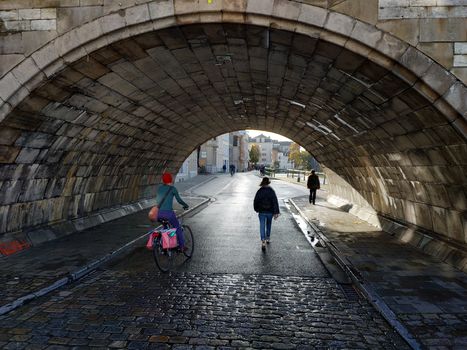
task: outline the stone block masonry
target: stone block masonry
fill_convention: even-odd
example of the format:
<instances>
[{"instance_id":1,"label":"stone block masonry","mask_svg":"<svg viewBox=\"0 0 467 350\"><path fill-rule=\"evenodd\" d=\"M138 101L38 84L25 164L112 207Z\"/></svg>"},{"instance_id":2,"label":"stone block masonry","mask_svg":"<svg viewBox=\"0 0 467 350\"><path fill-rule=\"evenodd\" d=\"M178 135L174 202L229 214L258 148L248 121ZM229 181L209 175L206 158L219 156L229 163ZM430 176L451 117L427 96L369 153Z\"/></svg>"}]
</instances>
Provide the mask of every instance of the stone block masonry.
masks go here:
<instances>
[{"instance_id":1,"label":"stone block masonry","mask_svg":"<svg viewBox=\"0 0 467 350\"><path fill-rule=\"evenodd\" d=\"M37 8L35 9L21 9L0 11L0 32L37 31L54 31L57 27L57 13L56 8Z\"/></svg>"},{"instance_id":2,"label":"stone block masonry","mask_svg":"<svg viewBox=\"0 0 467 350\"><path fill-rule=\"evenodd\" d=\"M415 18L467 18L467 0L379 0L379 19L392 19Z\"/></svg>"},{"instance_id":3,"label":"stone block masonry","mask_svg":"<svg viewBox=\"0 0 467 350\"><path fill-rule=\"evenodd\" d=\"M453 66L456 67L467 67L467 42L456 42L454 45L454 59Z\"/></svg>"}]
</instances>

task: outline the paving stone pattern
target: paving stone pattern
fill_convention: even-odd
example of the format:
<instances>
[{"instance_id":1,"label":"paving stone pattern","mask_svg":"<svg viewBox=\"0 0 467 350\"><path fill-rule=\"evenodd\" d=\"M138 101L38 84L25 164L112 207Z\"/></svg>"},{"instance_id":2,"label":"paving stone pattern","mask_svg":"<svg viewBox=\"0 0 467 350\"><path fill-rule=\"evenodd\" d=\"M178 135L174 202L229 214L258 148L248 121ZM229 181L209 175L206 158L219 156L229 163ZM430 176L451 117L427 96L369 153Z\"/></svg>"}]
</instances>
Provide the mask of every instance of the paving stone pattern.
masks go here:
<instances>
[{"instance_id":1,"label":"paving stone pattern","mask_svg":"<svg viewBox=\"0 0 467 350\"><path fill-rule=\"evenodd\" d=\"M335 282L327 278L306 278L289 276L221 274L192 274L188 273L163 275L150 271L135 274L117 270L109 270L89 276L81 283L59 291L46 300L38 301L5 317L0 317L0 347L7 349L34 348L101 347L137 349L155 348L160 349L245 349L249 348L268 349L340 349L347 348L370 349L409 349L365 300L353 301L347 300Z\"/></svg>"},{"instance_id":2,"label":"paving stone pattern","mask_svg":"<svg viewBox=\"0 0 467 350\"><path fill-rule=\"evenodd\" d=\"M332 205L320 198L315 206L307 204L309 199L305 196L293 199L309 219L318 223L328 239L339 249L341 256L349 261L409 330L425 347L432 349L467 349L467 274L422 252L407 244Z\"/></svg>"},{"instance_id":3,"label":"paving stone pattern","mask_svg":"<svg viewBox=\"0 0 467 350\"><path fill-rule=\"evenodd\" d=\"M147 218L147 209L137 213L114 220L93 228L82 231L32 248L24 252L0 260L0 307L23 296L37 291L50 285L61 278L65 277L119 248L150 230L151 225ZM185 190L189 191L190 187L213 178L212 176L199 176L183 183L177 184L177 188L181 191ZM182 192L182 196L191 207L203 201L203 197L188 197ZM174 207L177 212L182 212L181 207L175 202Z\"/></svg>"}]
</instances>

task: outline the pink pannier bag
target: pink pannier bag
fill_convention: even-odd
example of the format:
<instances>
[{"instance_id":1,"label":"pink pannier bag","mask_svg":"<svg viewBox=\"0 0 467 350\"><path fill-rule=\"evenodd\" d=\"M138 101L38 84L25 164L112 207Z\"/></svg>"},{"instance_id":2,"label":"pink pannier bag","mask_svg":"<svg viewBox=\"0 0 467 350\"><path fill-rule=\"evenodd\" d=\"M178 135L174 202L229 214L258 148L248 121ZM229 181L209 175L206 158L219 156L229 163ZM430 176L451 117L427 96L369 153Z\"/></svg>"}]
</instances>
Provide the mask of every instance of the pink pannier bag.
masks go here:
<instances>
[{"instance_id":1,"label":"pink pannier bag","mask_svg":"<svg viewBox=\"0 0 467 350\"><path fill-rule=\"evenodd\" d=\"M148 250L152 250L154 247L154 241L155 237L159 234L155 231L154 231L149 234L148 239L146 246L146 247Z\"/></svg>"},{"instance_id":2,"label":"pink pannier bag","mask_svg":"<svg viewBox=\"0 0 467 350\"><path fill-rule=\"evenodd\" d=\"M161 233L162 239L162 245L163 249L177 248L178 244L176 232L176 228L172 228L172 229L161 230L160 235Z\"/></svg>"}]
</instances>

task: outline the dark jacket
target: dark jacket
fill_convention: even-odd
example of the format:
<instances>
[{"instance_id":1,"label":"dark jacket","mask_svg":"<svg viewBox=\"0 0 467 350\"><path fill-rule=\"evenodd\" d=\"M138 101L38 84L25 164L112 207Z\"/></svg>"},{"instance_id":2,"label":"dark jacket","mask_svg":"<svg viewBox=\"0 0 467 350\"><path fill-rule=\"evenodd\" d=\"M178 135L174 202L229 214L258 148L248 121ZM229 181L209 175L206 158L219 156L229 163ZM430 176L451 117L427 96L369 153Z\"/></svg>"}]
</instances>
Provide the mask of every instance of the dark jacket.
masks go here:
<instances>
[{"instance_id":1,"label":"dark jacket","mask_svg":"<svg viewBox=\"0 0 467 350\"><path fill-rule=\"evenodd\" d=\"M254 210L259 213L268 213L279 214L279 206L277 197L274 190L268 186L264 186L259 189L256 194L254 200Z\"/></svg>"},{"instance_id":2,"label":"dark jacket","mask_svg":"<svg viewBox=\"0 0 467 350\"><path fill-rule=\"evenodd\" d=\"M319 189L320 189L320 181L318 175L314 174L315 175L311 175L308 177L307 186L308 189L314 189L312 190Z\"/></svg>"}]
</instances>

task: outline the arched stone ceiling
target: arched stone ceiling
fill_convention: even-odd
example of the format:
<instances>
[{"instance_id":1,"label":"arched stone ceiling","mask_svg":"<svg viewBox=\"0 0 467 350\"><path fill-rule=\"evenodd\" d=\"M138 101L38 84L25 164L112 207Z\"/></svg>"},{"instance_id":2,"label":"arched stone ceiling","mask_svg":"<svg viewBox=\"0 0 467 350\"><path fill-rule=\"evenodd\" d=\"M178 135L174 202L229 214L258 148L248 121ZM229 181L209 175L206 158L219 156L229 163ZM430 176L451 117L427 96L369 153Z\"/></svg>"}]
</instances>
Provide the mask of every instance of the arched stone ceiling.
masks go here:
<instances>
[{"instance_id":1,"label":"arched stone ceiling","mask_svg":"<svg viewBox=\"0 0 467 350\"><path fill-rule=\"evenodd\" d=\"M0 207L1 213L0 232L11 232L36 225L81 217L109 206L132 202L152 196L164 166L175 172L189 153L207 139L229 131L250 128L272 131L293 139L315 155L318 160L339 174L367 199L378 212L399 220L410 222L460 242L465 242L465 230L467 149L465 138L451 123L459 118L458 112L446 105L440 110L438 94L432 90L416 87L417 77L397 66L397 74L367 57L361 56L336 43L284 30L250 25L224 23L178 26L135 36L106 46L75 61L27 96L1 123L2 154Z\"/></svg>"}]
</instances>

